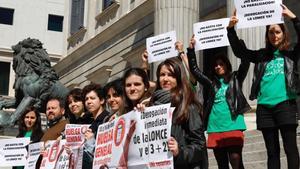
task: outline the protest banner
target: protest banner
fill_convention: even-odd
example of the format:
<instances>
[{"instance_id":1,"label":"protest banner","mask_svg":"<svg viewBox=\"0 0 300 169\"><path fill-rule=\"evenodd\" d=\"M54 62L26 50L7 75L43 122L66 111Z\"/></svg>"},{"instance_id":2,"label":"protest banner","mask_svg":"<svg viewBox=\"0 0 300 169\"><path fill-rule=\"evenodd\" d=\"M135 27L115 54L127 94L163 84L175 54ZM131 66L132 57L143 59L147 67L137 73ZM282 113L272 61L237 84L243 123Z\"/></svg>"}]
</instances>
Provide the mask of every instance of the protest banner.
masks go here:
<instances>
[{"instance_id":1,"label":"protest banner","mask_svg":"<svg viewBox=\"0 0 300 169\"><path fill-rule=\"evenodd\" d=\"M129 168L157 168L162 168L169 169L173 168L173 155L168 149L167 140L171 137L172 114L173 111L171 111L170 104L165 104L163 105L154 106L150 107L146 107L144 112L140 112L136 113L138 115L136 120L138 121L130 146L128 165Z\"/></svg>"},{"instance_id":2,"label":"protest banner","mask_svg":"<svg viewBox=\"0 0 300 169\"><path fill-rule=\"evenodd\" d=\"M274 24L283 23L282 11L282 7L281 6L282 0L234 0L234 3L237 11L236 15L239 20L237 24L237 29L243 28L247 28L252 27L269 25Z\"/></svg>"},{"instance_id":3,"label":"protest banner","mask_svg":"<svg viewBox=\"0 0 300 169\"><path fill-rule=\"evenodd\" d=\"M195 37L194 37L196 41L195 48L196 51L200 50L213 48L225 46L229 46L229 42L227 36L227 27L230 19L228 18L222 18L224 19L211 20L203 22L195 23L193 27L193 30Z\"/></svg>"},{"instance_id":4,"label":"protest banner","mask_svg":"<svg viewBox=\"0 0 300 169\"><path fill-rule=\"evenodd\" d=\"M25 169L34 169L36 168L36 164L39 157L44 144L43 142L36 142L38 143L29 144L28 149L28 155L27 162L25 166Z\"/></svg>"},{"instance_id":5,"label":"protest banner","mask_svg":"<svg viewBox=\"0 0 300 169\"><path fill-rule=\"evenodd\" d=\"M85 138L84 133L86 132L90 125L86 125L72 124L66 124L65 131L65 135L67 144L70 145L75 146L79 146L83 143Z\"/></svg>"},{"instance_id":6,"label":"protest banner","mask_svg":"<svg viewBox=\"0 0 300 169\"><path fill-rule=\"evenodd\" d=\"M81 147L74 147L72 148L72 152L69 156L69 169L80 169L82 168L83 158L83 145L79 146Z\"/></svg>"},{"instance_id":7,"label":"protest banner","mask_svg":"<svg viewBox=\"0 0 300 169\"><path fill-rule=\"evenodd\" d=\"M27 158L26 160L27 155L27 151L25 146L27 146L30 142L30 138L14 138L12 139L1 139L0 142L0 166L25 166L26 162L27 164Z\"/></svg>"},{"instance_id":8,"label":"protest banner","mask_svg":"<svg viewBox=\"0 0 300 169\"><path fill-rule=\"evenodd\" d=\"M123 156L124 151L123 147L128 130L126 129L130 128L130 122L132 118L133 113L128 113L124 115L117 118L110 122L103 124L98 127L98 130L96 140L96 145L95 149L93 165L93 169L98 169L102 167L116 168L120 165L119 163Z\"/></svg>"},{"instance_id":9,"label":"protest banner","mask_svg":"<svg viewBox=\"0 0 300 169\"><path fill-rule=\"evenodd\" d=\"M132 111L124 115L119 117L112 121L99 126L96 141L96 146L93 165L93 169L106 168L104 167L111 168L125 167L132 168L173 168L173 157L171 152L169 152L167 145L167 141L170 137L172 116L170 110L170 103L165 105L162 105L145 108L145 112Z\"/></svg>"},{"instance_id":10,"label":"protest banner","mask_svg":"<svg viewBox=\"0 0 300 169\"><path fill-rule=\"evenodd\" d=\"M71 168L74 167L77 169L81 169L82 167L83 148L83 144L85 139L84 133L86 132L90 125L85 125L71 124L67 124L66 127L65 132L66 142L66 146L68 146L72 152L70 156L70 164L72 164L72 166L68 166Z\"/></svg>"},{"instance_id":11,"label":"protest banner","mask_svg":"<svg viewBox=\"0 0 300 169\"><path fill-rule=\"evenodd\" d=\"M45 151L41 154L43 154L43 158L41 164L40 169L57 169L55 168L64 169L68 169L69 167L69 154L67 154L65 148L66 140L50 140L45 143Z\"/></svg>"},{"instance_id":12,"label":"protest banner","mask_svg":"<svg viewBox=\"0 0 300 169\"><path fill-rule=\"evenodd\" d=\"M158 61L177 56L178 53L175 48L176 36L176 32L174 31L170 31L172 32L169 32L152 37L146 39L146 46L148 54L148 62L150 63Z\"/></svg>"},{"instance_id":13,"label":"protest banner","mask_svg":"<svg viewBox=\"0 0 300 169\"><path fill-rule=\"evenodd\" d=\"M62 145L62 148L61 154L59 154L56 162L54 166L54 169L75 169L75 167L73 164L71 168L70 163L70 158L71 154L68 154L66 150L63 147L65 145ZM80 168L82 167L81 165Z\"/></svg>"}]
</instances>

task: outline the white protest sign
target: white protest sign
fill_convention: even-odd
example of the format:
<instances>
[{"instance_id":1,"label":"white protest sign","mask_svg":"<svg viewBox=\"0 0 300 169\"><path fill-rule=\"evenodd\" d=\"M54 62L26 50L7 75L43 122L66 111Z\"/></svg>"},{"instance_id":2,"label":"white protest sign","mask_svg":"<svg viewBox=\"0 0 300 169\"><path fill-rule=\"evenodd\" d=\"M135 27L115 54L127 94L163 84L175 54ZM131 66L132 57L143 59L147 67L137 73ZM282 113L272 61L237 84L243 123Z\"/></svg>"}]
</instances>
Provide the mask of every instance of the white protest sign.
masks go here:
<instances>
[{"instance_id":1,"label":"white protest sign","mask_svg":"<svg viewBox=\"0 0 300 169\"><path fill-rule=\"evenodd\" d=\"M42 148L44 144L43 142L39 142L37 143L29 144L28 151L28 155L27 162L25 166L25 169L35 169L36 167L36 163L41 153Z\"/></svg>"},{"instance_id":2,"label":"white protest sign","mask_svg":"<svg viewBox=\"0 0 300 169\"><path fill-rule=\"evenodd\" d=\"M25 165L27 162L26 158L27 156L27 151L25 147L27 145L30 143L30 138L15 138L11 139L1 139L0 142L0 166L25 166Z\"/></svg>"},{"instance_id":3,"label":"white protest sign","mask_svg":"<svg viewBox=\"0 0 300 169\"><path fill-rule=\"evenodd\" d=\"M172 153L168 151L167 140L170 138L172 118L172 113L170 110L170 103L165 105L162 105L145 108L145 112L132 111L124 115L119 117L112 121L99 126L96 141L96 145L93 165L93 169L99 169L100 167L115 168L123 167L126 168L162 168L173 169L173 158Z\"/></svg>"},{"instance_id":4,"label":"white protest sign","mask_svg":"<svg viewBox=\"0 0 300 169\"><path fill-rule=\"evenodd\" d=\"M128 149L124 150L124 145L129 145L130 137L128 141L128 139L127 134L130 127L130 123L132 119L132 113L128 113L124 115L117 118L110 122L103 124L98 127L98 130L96 140L96 144L93 165L93 169L98 169L101 167L109 166L109 168L116 168L121 165L123 165L119 163L125 162L124 158L123 157L124 152L128 154ZM128 148L128 146L125 147Z\"/></svg>"},{"instance_id":5,"label":"white protest sign","mask_svg":"<svg viewBox=\"0 0 300 169\"><path fill-rule=\"evenodd\" d=\"M72 148L72 152L69 159L69 169L80 169L82 168L83 156L83 145L80 147L78 147Z\"/></svg>"},{"instance_id":6,"label":"white protest sign","mask_svg":"<svg viewBox=\"0 0 300 169\"><path fill-rule=\"evenodd\" d=\"M66 141L66 146L67 146L71 149L72 153L70 156L70 164L69 168L73 168L80 169L82 168L83 147L83 145L85 138L84 133L86 132L90 125L69 124L68 124L67 123L65 131Z\"/></svg>"},{"instance_id":7,"label":"white protest sign","mask_svg":"<svg viewBox=\"0 0 300 169\"><path fill-rule=\"evenodd\" d=\"M70 153L69 155L65 149L64 149L58 157L54 167L54 169L71 169L70 165L69 167L70 161ZM73 166L72 166L72 169L75 167Z\"/></svg>"},{"instance_id":8,"label":"white protest sign","mask_svg":"<svg viewBox=\"0 0 300 169\"><path fill-rule=\"evenodd\" d=\"M207 49L225 46L229 46L229 42L227 36L227 29L226 29L229 23L230 18L222 18L224 19L211 20L203 22L195 23L193 27L193 30L195 37L194 37L196 41L195 48L196 51L199 50Z\"/></svg>"},{"instance_id":9,"label":"white protest sign","mask_svg":"<svg viewBox=\"0 0 300 169\"><path fill-rule=\"evenodd\" d=\"M237 11L236 15L239 20L237 24L237 29L243 28L247 28L252 27L269 25L274 24L283 23L282 10L281 3L283 2L280 0L234 0L235 6Z\"/></svg>"},{"instance_id":10,"label":"white protest sign","mask_svg":"<svg viewBox=\"0 0 300 169\"><path fill-rule=\"evenodd\" d=\"M64 147L66 143L66 140L50 140L45 143L45 150L43 153L43 158L41 164L40 169L56 169L54 168L59 167L62 169L68 168L69 161L68 163L68 161L69 159L67 155Z\"/></svg>"},{"instance_id":11,"label":"white protest sign","mask_svg":"<svg viewBox=\"0 0 300 169\"><path fill-rule=\"evenodd\" d=\"M86 125L72 124L67 124L65 128L65 134L68 147L69 146L81 146L83 143L85 139L84 133L86 132L90 125Z\"/></svg>"},{"instance_id":12,"label":"white protest sign","mask_svg":"<svg viewBox=\"0 0 300 169\"><path fill-rule=\"evenodd\" d=\"M172 116L172 112L170 108L170 104L166 104L162 105L154 106L150 107L146 107L144 112L135 112L138 114L137 118L138 124L134 133L133 138L130 144L130 148L128 158L128 167L137 168L143 167L144 168L164 168L169 169L173 168L173 157L172 153L168 149L167 142L171 135Z\"/></svg>"},{"instance_id":13,"label":"white protest sign","mask_svg":"<svg viewBox=\"0 0 300 169\"><path fill-rule=\"evenodd\" d=\"M148 62L150 63L158 61L177 56L178 53L175 48L176 36L176 32L174 31L170 31L172 32L169 32L152 37L146 39L146 46L148 54Z\"/></svg>"}]
</instances>

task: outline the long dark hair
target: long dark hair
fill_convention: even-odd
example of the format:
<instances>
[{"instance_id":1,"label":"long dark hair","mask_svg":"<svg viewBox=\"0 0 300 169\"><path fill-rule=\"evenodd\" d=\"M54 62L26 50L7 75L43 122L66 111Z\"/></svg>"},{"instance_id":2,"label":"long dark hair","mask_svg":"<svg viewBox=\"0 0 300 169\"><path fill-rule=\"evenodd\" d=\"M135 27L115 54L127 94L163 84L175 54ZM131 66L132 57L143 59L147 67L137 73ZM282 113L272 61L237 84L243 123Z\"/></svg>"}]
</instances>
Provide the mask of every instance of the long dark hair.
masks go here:
<instances>
[{"instance_id":1,"label":"long dark hair","mask_svg":"<svg viewBox=\"0 0 300 169\"><path fill-rule=\"evenodd\" d=\"M129 76L134 75L141 77L146 89L148 90L150 86L149 79L146 72L143 69L139 68L132 68L128 69L125 73L123 77L123 81L124 91L127 91L125 90L126 86L126 80ZM126 112L128 112L132 110L133 110L134 106L132 101L128 98L127 94L125 94L125 108ZM140 100L144 99L144 97L143 96ZM144 95L145 97L145 94Z\"/></svg>"},{"instance_id":2,"label":"long dark hair","mask_svg":"<svg viewBox=\"0 0 300 169\"><path fill-rule=\"evenodd\" d=\"M217 64L217 60L221 60L225 65L227 69L227 72L225 72L225 76L229 76L232 72L232 67L231 63L229 59L225 53L217 53L214 57L214 59L210 65L211 65L210 68L210 72L212 72L212 77L209 77L214 81L216 77L219 78L220 78L217 74L215 70L216 64Z\"/></svg>"},{"instance_id":3,"label":"long dark hair","mask_svg":"<svg viewBox=\"0 0 300 169\"><path fill-rule=\"evenodd\" d=\"M279 45L278 49L282 51L283 50L288 50L290 46L290 41L288 29L286 28L285 24L277 24L281 29L283 33L283 39L280 45ZM269 41L268 35L269 29L271 25L267 25L266 27L265 38L266 48L269 49L275 48Z\"/></svg>"},{"instance_id":4,"label":"long dark hair","mask_svg":"<svg viewBox=\"0 0 300 169\"><path fill-rule=\"evenodd\" d=\"M43 133L41 125L41 118L39 113L33 106L31 107L26 108L25 112L23 113L18 122L19 126L19 132L17 136L18 137L24 137L25 133L27 132L27 128L24 121L26 114L32 111L34 112L36 117L36 121L33 126L32 129L32 134L30 138L30 139L32 142L36 142L40 141L40 140L43 135Z\"/></svg>"},{"instance_id":5,"label":"long dark hair","mask_svg":"<svg viewBox=\"0 0 300 169\"><path fill-rule=\"evenodd\" d=\"M202 106L200 102L197 98L195 94L192 90L191 85L189 82L182 64L178 58L172 58L164 61L160 63L157 69L156 75L157 77L157 90L161 89L159 78L160 76L160 71L162 67L162 66L166 66L168 70L172 73L173 77L176 78L177 84L177 86L173 89L171 89L171 105L176 107L174 115L176 114L176 120L175 118L176 123L182 123L188 120L189 118L189 107L190 105L194 105L198 108L201 118L202 116Z\"/></svg>"}]
</instances>

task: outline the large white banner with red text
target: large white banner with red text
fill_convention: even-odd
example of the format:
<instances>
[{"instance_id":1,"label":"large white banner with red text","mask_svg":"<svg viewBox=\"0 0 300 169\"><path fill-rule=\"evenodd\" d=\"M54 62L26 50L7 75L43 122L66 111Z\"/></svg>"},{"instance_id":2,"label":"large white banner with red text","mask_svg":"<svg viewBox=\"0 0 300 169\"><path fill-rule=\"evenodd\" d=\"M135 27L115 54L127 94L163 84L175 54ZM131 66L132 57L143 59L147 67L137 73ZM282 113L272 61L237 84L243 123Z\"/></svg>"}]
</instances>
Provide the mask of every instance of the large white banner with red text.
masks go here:
<instances>
[{"instance_id":1,"label":"large white banner with red text","mask_svg":"<svg viewBox=\"0 0 300 169\"><path fill-rule=\"evenodd\" d=\"M99 126L96 141L96 145L94 157L93 169L106 168L141 168L162 168L173 169L173 157L171 153L168 149L167 142L170 137L171 132L172 112L170 109L170 104L165 105L162 105L145 108L145 112L132 111L108 123Z\"/></svg>"}]
</instances>

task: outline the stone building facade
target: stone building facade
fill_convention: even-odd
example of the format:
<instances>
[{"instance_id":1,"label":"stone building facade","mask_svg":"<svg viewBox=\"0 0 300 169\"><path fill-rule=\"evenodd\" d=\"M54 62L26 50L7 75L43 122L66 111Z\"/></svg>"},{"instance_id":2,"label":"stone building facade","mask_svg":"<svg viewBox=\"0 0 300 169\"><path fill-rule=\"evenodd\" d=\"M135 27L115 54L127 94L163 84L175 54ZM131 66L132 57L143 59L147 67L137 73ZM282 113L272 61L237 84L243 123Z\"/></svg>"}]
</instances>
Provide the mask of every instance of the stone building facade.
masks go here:
<instances>
[{"instance_id":1,"label":"stone building facade","mask_svg":"<svg viewBox=\"0 0 300 169\"><path fill-rule=\"evenodd\" d=\"M192 33L194 23L211 19L230 17L234 8L233 0L209 0L211 1L197 0L65 0L65 13L64 32L66 32L64 39L64 58L57 64L54 67L60 76L62 83L69 88L78 87L82 87L92 82L104 85L109 81L122 76L124 71L130 67L139 67L141 63L141 54L145 50L146 38L176 29L177 39L181 40L187 46ZM244 39L249 48L256 49L264 47L264 27L259 27L255 28L238 30L239 37ZM205 71L207 70L206 65L215 53L220 51L227 52L230 59L233 65L233 69L236 69L240 61L233 56L230 47L199 51L199 65ZM250 88L252 79L253 65L252 65L244 84L244 91L247 97L250 92ZM300 7L296 0L288 0L284 3L300 16L299 11ZM152 64L152 79L154 79L153 74L155 74L156 64ZM250 103L255 106L255 101Z\"/></svg>"}]
</instances>

